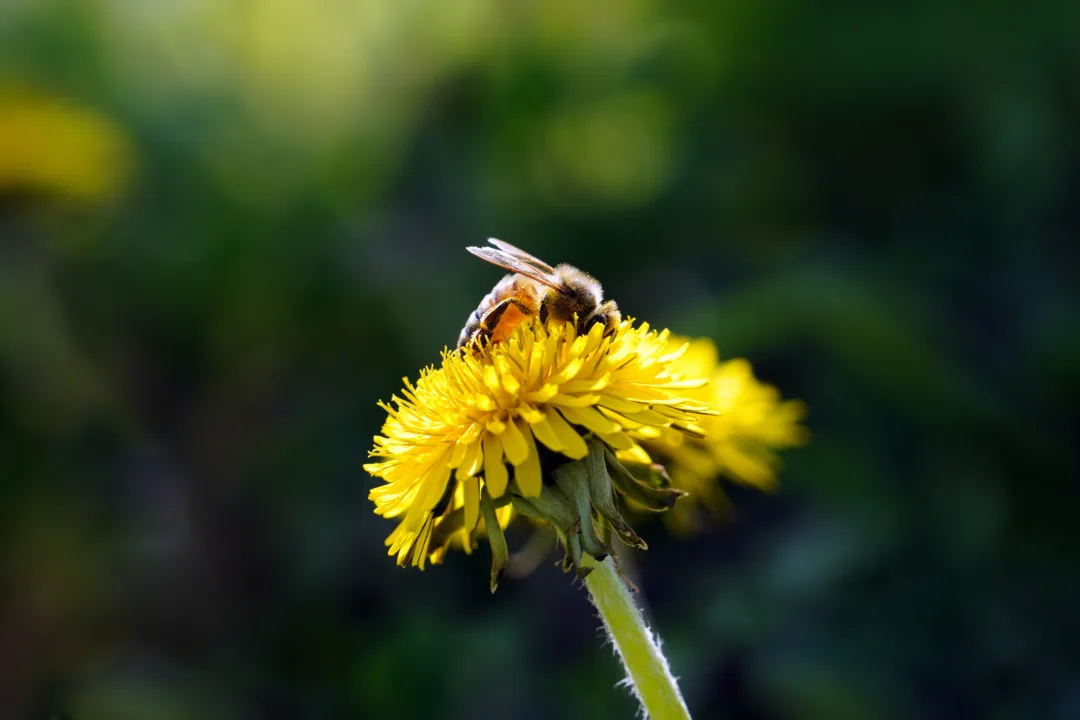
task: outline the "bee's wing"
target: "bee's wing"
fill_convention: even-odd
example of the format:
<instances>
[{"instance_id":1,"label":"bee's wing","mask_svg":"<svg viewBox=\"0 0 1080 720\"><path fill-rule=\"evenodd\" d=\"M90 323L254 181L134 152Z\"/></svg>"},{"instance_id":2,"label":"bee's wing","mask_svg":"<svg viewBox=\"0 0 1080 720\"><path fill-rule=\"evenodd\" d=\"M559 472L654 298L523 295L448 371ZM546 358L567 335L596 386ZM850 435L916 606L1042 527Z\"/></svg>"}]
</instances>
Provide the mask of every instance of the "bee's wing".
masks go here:
<instances>
[{"instance_id":1,"label":"bee's wing","mask_svg":"<svg viewBox=\"0 0 1080 720\"><path fill-rule=\"evenodd\" d=\"M561 280L551 272L547 272L526 262L519 258L506 252L492 248L471 246L466 248L472 254L490 263L532 279L540 283L559 291L565 291L565 287Z\"/></svg>"},{"instance_id":2,"label":"bee's wing","mask_svg":"<svg viewBox=\"0 0 1080 720\"><path fill-rule=\"evenodd\" d=\"M489 238L488 242L500 250L521 260L528 264L532 265L547 273L553 273L553 268L549 265L538 258L511 244L495 238Z\"/></svg>"}]
</instances>

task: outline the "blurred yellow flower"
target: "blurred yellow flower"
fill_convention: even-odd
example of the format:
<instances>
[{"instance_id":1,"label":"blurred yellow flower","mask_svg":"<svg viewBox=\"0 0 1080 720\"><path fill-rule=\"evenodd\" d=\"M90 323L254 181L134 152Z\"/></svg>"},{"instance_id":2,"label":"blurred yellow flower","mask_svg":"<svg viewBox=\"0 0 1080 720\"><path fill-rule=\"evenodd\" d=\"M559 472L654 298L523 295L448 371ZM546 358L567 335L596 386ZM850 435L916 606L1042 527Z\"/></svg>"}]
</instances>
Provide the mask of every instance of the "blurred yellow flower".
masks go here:
<instances>
[{"instance_id":1,"label":"blurred yellow flower","mask_svg":"<svg viewBox=\"0 0 1080 720\"><path fill-rule=\"evenodd\" d=\"M117 127L105 117L54 98L27 92L0 92L0 196L11 194L54 197L83 201L107 200L120 192L128 176L130 165L130 151L125 139Z\"/></svg>"},{"instance_id":2,"label":"blurred yellow flower","mask_svg":"<svg viewBox=\"0 0 1080 720\"><path fill-rule=\"evenodd\" d=\"M424 369L415 385L405 381L404 398L393 397L394 406L382 404L389 416L371 454L378 459L365 469L386 482L369 493L378 515L403 518L386 542L399 564L423 567L426 561L439 562L455 533L466 547L472 549L481 517L494 552L493 587L506 557L501 530L510 508L551 523L567 547L566 567L578 567L582 550L601 557L606 546L590 528L594 513L603 517L621 538L642 544L619 515L611 489L633 492L667 509L679 494L627 483L627 474L614 463L614 450L646 464L651 461L631 435L644 428L662 428L676 434L703 435L696 421L710 411L706 402L689 398L685 393L701 386L705 379L686 379L672 368L682 351L668 343L669 334L624 320L614 333L605 334L600 323L581 335L571 323L542 323L534 319L518 327L507 341L488 344L475 352L444 352L441 367ZM599 484L579 486L555 473L556 483L545 481L558 457L575 460L589 458L599 463L593 474ZM605 457L616 477L608 478Z\"/></svg>"},{"instance_id":3,"label":"blurred yellow flower","mask_svg":"<svg viewBox=\"0 0 1080 720\"><path fill-rule=\"evenodd\" d=\"M710 404L719 414L702 419L701 426L706 432L705 439L693 438L667 430L647 428L637 433L642 444L669 472L672 487L687 491L692 502L682 501L665 517L674 529L687 532L698 528L696 503L715 513L726 511L728 501L718 482L720 476L767 491L776 489L779 458L775 450L804 444L809 438L808 430L799 424L808 409L798 400L783 401L777 388L756 380L749 362L740 358L720 363L715 345L710 339L695 339L673 366L673 370L691 376L709 378L709 384L694 391L693 398ZM672 347L685 343L685 338L670 338Z\"/></svg>"}]
</instances>

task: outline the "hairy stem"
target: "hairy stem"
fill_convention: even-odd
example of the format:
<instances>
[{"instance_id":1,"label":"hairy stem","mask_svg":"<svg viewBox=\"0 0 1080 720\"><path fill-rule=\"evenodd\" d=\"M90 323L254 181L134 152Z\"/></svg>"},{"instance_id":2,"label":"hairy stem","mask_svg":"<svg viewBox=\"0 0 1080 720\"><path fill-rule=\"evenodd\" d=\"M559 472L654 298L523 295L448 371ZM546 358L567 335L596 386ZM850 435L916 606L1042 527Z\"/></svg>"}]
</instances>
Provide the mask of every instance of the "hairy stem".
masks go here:
<instances>
[{"instance_id":1,"label":"hairy stem","mask_svg":"<svg viewBox=\"0 0 1080 720\"><path fill-rule=\"evenodd\" d=\"M593 603L596 607L627 671L629 681L650 720L690 720L690 715L656 637L646 625L629 589L616 568L612 556L598 562L586 554L582 565L593 568L584 581Z\"/></svg>"}]
</instances>

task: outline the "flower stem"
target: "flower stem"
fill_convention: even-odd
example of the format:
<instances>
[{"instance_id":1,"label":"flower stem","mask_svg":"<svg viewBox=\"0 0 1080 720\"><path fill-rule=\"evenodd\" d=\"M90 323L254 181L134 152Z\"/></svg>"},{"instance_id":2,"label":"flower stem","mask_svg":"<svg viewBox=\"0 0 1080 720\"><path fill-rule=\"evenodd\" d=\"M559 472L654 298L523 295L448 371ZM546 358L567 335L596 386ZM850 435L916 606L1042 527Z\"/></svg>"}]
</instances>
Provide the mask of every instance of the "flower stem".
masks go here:
<instances>
[{"instance_id":1,"label":"flower stem","mask_svg":"<svg viewBox=\"0 0 1080 720\"><path fill-rule=\"evenodd\" d=\"M583 565L593 568L584 580L592 601L596 607L627 671L629 680L648 717L652 720L690 720L690 715L656 637L647 626L626 584L616 568L612 556L598 562L586 554Z\"/></svg>"}]
</instances>

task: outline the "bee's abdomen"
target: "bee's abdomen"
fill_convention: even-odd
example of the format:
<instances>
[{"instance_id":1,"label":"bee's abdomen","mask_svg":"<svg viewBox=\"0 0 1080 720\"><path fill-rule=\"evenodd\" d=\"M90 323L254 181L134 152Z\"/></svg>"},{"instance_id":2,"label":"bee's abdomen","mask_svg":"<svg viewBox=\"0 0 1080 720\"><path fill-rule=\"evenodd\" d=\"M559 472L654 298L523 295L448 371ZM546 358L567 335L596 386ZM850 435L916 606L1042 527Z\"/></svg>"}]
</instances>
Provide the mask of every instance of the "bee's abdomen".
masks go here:
<instances>
[{"instance_id":1,"label":"bee's abdomen","mask_svg":"<svg viewBox=\"0 0 1080 720\"><path fill-rule=\"evenodd\" d=\"M495 289L484 297L477 308L471 313L464 327L459 335L457 345L458 349L468 343L479 331L483 329L483 321L489 310L496 303L495 294Z\"/></svg>"}]
</instances>

